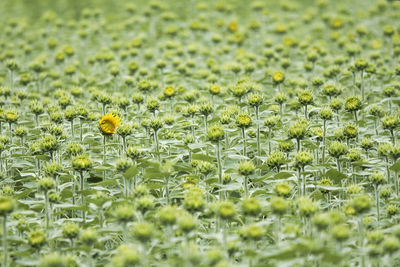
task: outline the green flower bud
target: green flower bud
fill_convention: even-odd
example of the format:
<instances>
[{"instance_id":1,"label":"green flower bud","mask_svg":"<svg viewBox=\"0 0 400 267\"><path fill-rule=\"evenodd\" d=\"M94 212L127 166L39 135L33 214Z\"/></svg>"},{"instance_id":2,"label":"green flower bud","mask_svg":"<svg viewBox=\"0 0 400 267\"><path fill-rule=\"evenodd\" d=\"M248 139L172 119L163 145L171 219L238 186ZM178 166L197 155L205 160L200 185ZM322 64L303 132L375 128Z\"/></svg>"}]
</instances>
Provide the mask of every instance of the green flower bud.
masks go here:
<instances>
[{"instance_id":1,"label":"green flower bud","mask_svg":"<svg viewBox=\"0 0 400 267\"><path fill-rule=\"evenodd\" d=\"M378 150L378 155L381 156L388 157L390 156L390 152L392 148L393 147L389 144L387 143L383 143L379 145Z\"/></svg>"},{"instance_id":2,"label":"green flower bud","mask_svg":"<svg viewBox=\"0 0 400 267\"><path fill-rule=\"evenodd\" d=\"M126 158L122 158L118 160L116 164L116 168L117 172L122 173L126 172L133 164L131 160L132 159Z\"/></svg>"},{"instance_id":3,"label":"green flower bud","mask_svg":"<svg viewBox=\"0 0 400 267\"><path fill-rule=\"evenodd\" d=\"M236 120L236 125L240 128L249 128L251 126L252 122L252 120L249 114L245 113L241 113L237 115Z\"/></svg>"},{"instance_id":4,"label":"green flower bud","mask_svg":"<svg viewBox=\"0 0 400 267\"><path fill-rule=\"evenodd\" d=\"M361 155L360 151L359 151L355 149L350 149L346 156L349 158L350 162L355 162L361 160Z\"/></svg>"},{"instance_id":5,"label":"green flower bud","mask_svg":"<svg viewBox=\"0 0 400 267\"><path fill-rule=\"evenodd\" d=\"M323 94L329 97L337 96L341 94L342 92L340 88L333 84L329 83L323 86L322 91Z\"/></svg>"},{"instance_id":6,"label":"green flower bud","mask_svg":"<svg viewBox=\"0 0 400 267\"><path fill-rule=\"evenodd\" d=\"M218 142L222 140L223 140L224 136L225 138L225 133L223 127L220 125L217 124L210 126L207 131L207 137L210 141L214 142Z\"/></svg>"},{"instance_id":7,"label":"green flower bud","mask_svg":"<svg viewBox=\"0 0 400 267\"><path fill-rule=\"evenodd\" d=\"M368 62L366 60L362 59L357 59L354 64L355 68L359 71L363 71L367 68L368 64Z\"/></svg>"},{"instance_id":8,"label":"green flower bud","mask_svg":"<svg viewBox=\"0 0 400 267\"><path fill-rule=\"evenodd\" d=\"M206 176L212 173L216 170L216 165L206 161L200 161L197 167L196 168L200 173Z\"/></svg>"},{"instance_id":9,"label":"green flower bud","mask_svg":"<svg viewBox=\"0 0 400 267\"><path fill-rule=\"evenodd\" d=\"M308 124L309 124L308 121L304 120L305 121L301 120L297 121L289 127L288 134L289 138L299 140L303 139L306 136Z\"/></svg>"},{"instance_id":10,"label":"green flower bud","mask_svg":"<svg viewBox=\"0 0 400 267\"><path fill-rule=\"evenodd\" d=\"M339 242L343 242L347 240L350 236L350 231L348 226L343 224L339 224L341 225L337 225L332 228L332 234L333 238Z\"/></svg>"},{"instance_id":11,"label":"green flower bud","mask_svg":"<svg viewBox=\"0 0 400 267\"><path fill-rule=\"evenodd\" d=\"M380 172L375 172L370 175L369 179L374 185L378 185L382 184L386 182L386 179L384 174Z\"/></svg>"},{"instance_id":12,"label":"green flower bud","mask_svg":"<svg viewBox=\"0 0 400 267\"><path fill-rule=\"evenodd\" d=\"M18 120L19 116L18 111L15 109L9 109L4 112L4 120L9 123L14 123Z\"/></svg>"},{"instance_id":13,"label":"green flower bud","mask_svg":"<svg viewBox=\"0 0 400 267\"><path fill-rule=\"evenodd\" d=\"M115 216L118 222L125 224L129 222L133 221L134 217L134 209L131 205L125 204L123 204L116 207L115 212Z\"/></svg>"},{"instance_id":14,"label":"green flower bud","mask_svg":"<svg viewBox=\"0 0 400 267\"><path fill-rule=\"evenodd\" d=\"M260 225L253 223L253 224L242 226L244 227L240 228L238 232L240 237L245 241L256 241L261 239L264 235L264 230Z\"/></svg>"},{"instance_id":15,"label":"green flower bud","mask_svg":"<svg viewBox=\"0 0 400 267\"><path fill-rule=\"evenodd\" d=\"M150 128L151 128L155 131L157 131L163 127L163 123L161 119L157 118L152 118L150 121L150 126L149 124Z\"/></svg>"},{"instance_id":16,"label":"green flower bud","mask_svg":"<svg viewBox=\"0 0 400 267\"><path fill-rule=\"evenodd\" d=\"M178 225L180 230L181 229L184 233L188 233L192 231L196 228L196 222L194 218L189 214L185 213L185 215L183 215L179 216L178 221Z\"/></svg>"},{"instance_id":17,"label":"green flower bud","mask_svg":"<svg viewBox=\"0 0 400 267\"><path fill-rule=\"evenodd\" d=\"M216 212L219 217L225 220L229 220L233 219L236 215L236 212L235 207L233 203L228 201L226 201L218 204Z\"/></svg>"},{"instance_id":18,"label":"green flower bud","mask_svg":"<svg viewBox=\"0 0 400 267\"><path fill-rule=\"evenodd\" d=\"M307 90L303 91L299 94L298 99L299 103L305 106L309 105L313 103L313 96L311 91L305 91Z\"/></svg>"},{"instance_id":19,"label":"green flower bud","mask_svg":"<svg viewBox=\"0 0 400 267\"><path fill-rule=\"evenodd\" d=\"M72 167L73 167L75 171L82 172L80 171L85 171L89 170L92 166L92 162L88 155L86 154L82 154L77 156L72 159Z\"/></svg>"},{"instance_id":20,"label":"green flower bud","mask_svg":"<svg viewBox=\"0 0 400 267\"><path fill-rule=\"evenodd\" d=\"M330 224L330 218L329 213L322 213L314 215L313 220L313 222L318 229L319 231L326 230Z\"/></svg>"},{"instance_id":21,"label":"green flower bud","mask_svg":"<svg viewBox=\"0 0 400 267\"><path fill-rule=\"evenodd\" d=\"M79 233L79 226L76 224L72 222L68 223L67 223L62 226L62 233L64 237L70 239L74 239L78 237Z\"/></svg>"},{"instance_id":22,"label":"green flower bud","mask_svg":"<svg viewBox=\"0 0 400 267\"><path fill-rule=\"evenodd\" d=\"M284 82L285 78L285 74L283 72L277 71L279 72L275 72L272 76L272 80L274 84L280 84Z\"/></svg>"},{"instance_id":23,"label":"green flower bud","mask_svg":"<svg viewBox=\"0 0 400 267\"><path fill-rule=\"evenodd\" d=\"M243 176L249 176L255 173L255 167L252 161L244 161L240 163L238 169L239 174Z\"/></svg>"},{"instance_id":24,"label":"green flower bud","mask_svg":"<svg viewBox=\"0 0 400 267\"><path fill-rule=\"evenodd\" d=\"M66 149L66 152L68 156L76 156L82 153L83 152L83 148L81 144L72 142L72 143L69 144Z\"/></svg>"},{"instance_id":25,"label":"green flower bud","mask_svg":"<svg viewBox=\"0 0 400 267\"><path fill-rule=\"evenodd\" d=\"M252 198L247 198L242 201L242 210L244 215L247 216L256 216L260 214L261 212L261 206L258 199Z\"/></svg>"},{"instance_id":26,"label":"green flower bud","mask_svg":"<svg viewBox=\"0 0 400 267\"><path fill-rule=\"evenodd\" d=\"M294 147L294 146L293 142L289 140L290 141L282 141L278 143L278 146L279 150L285 153L289 153L289 152L293 151Z\"/></svg>"},{"instance_id":27,"label":"green flower bud","mask_svg":"<svg viewBox=\"0 0 400 267\"><path fill-rule=\"evenodd\" d=\"M348 149L346 145L340 142L336 141L332 142L331 142L328 147L328 152L331 156L335 158L339 158L344 155L348 152Z\"/></svg>"},{"instance_id":28,"label":"green flower bud","mask_svg":"<svg viewBox=\"0 0 400 267\"><path fill-rule=\"evenodd\" d=\"M350 97L346 98L345 103L345 110L349 112L352 112L360 110L362 106L361 100L358 97L354 96L352 97Z\"/></svg>"},{"instance_id":29,"label":"green flower bud","mask_svg":"<svg viewBox=\"0 0 400 267\"><path fill-rule=\"evenodd\" d=\"M279 196L285 197L286 198L290 196L292 192L291 193L291 189L290 185L285 182L278 182L274 187L274 192Z\"/></svg>"},{"instance_id":30,"label":"green flower bud","mask_svg":"<svg viewBox=\"0 0 400 267\"><path fill-rule=\"evenodd\" d=\"M28 236L28 244L32 247L36 249L38 249L43 246L46 242L46 238L44 233L41 230L37 229L31 231Z\"/></svg>"},{"instance_id":31,"label":"green flower bud","mask_svg":"<svg viewBox=\"0 0 400 267\"><path fill-rule=\"evenodd\" d=\"M284 214L288 211L289 204L287 200L281 197L272 197L270 201L270 207L273 214L280 216Z\"/></svg>"},{"instance_id":32,"label":"green flower bud","mask_svg":"<svg viewBox=\"0 0 400 267\"><path fill-rule=\"evenodd\" d=\"M301 197L297 202L298 208L300 215L305 217L309 217L319 210L319 207L317 203L313 202L310 198L306 197Z\"/></svg>"},{"instance_id":33,"label":"green flower bud","mask_svg":"<svg viewBox=\"0 0 400 267\"><path fill-rule=\"evenodd\" d=\"M213 108L211 104L209 103L205 103L200 105L199 110L200 114L201 114L207 117L208 116L213 112Z\"/></svg>"},{"instance_id":34,"label":"green flower bud","mask_svg":"<svg viewBox=\"0 0 400 267\"><path fill-rule=\"evenodd\" d=\"M391 115L387 115L381 120L383 128L388 130L392 131L399 126L399 118L397 116Z\"/></svg>"},{"instance_id":35,"label":"green flower bud","mask_svg":"<svg viewBox=\"0 0 400 267\"><path fill-rule=\"evenodd\" d=\"M331 108L329 107L325 107L321 109L319 114L321 119L327 121L327 120L331 120L333 117L333 112Z\"/></svg>"},{"instance_id":36,"label":"green flower bud","mask_svg":"<svg viewBox=\"0 0 400 267\"><path fill-rule=\"evenodd\" d=\"M48 267L69 267L73 265L69 265L65 255L62 255L57 252L55 252L48 254L44 255L40 261L39 266Z\"/></svg>"},{"instance_id":37,"label":"green flower bud","mask_svg":"<svg viewBox=\"0 0 400 267\"><path fill-rule=\"evenodd\" d=\"M134 266L139 265L141 259L140 254L138 250L129 246L130 245L123 244L118 247L117 252L113 257L112 260L112 266L117 267L121 267Z\"/></svg>"},{"instance_id":38,"label":"green flower bud","mask_svg":"<svg viewBox=\"0 0 400 267\"><path fill-rule=\"evenodd\" d=\"M392 192L390 187L383 187L380 191L380 197L383 199L389 199L391 195Z\"/></svg>"},{"instance_id":39,"label":"green flower bud","mask_svg":"<svg viewBox=\"0 0 400 267\"><path fill-rule=\"evenodd\" d=\"M52 152L58 149L59 145L56 138L53 136L46 136L42 138L40 142L40 148L42 152Z\"/></svg>"},{"instance_id":40,"label":"green flower bud","mask_svg":"<svg viewBox=\"0 0 400 267\"><path fill-rule=\"evenodd\" d=\"M272 129L277 126L280 121L281 118L280 115L275 115L268 117L265 121L265 125L270 129Z\"/></svg>"},{"instance_id":41,"label":"green flower bud","mask_svg":"<svg viewBox=\"0 0 400 267\"><path fill-rule=\"evenodd\" d=\"M349 139L357 137L358 133L358 130L356 126L352 124L348 124L344 126L343 131L344 136Z\"/></svg>"},{"instance_id":42,"label":"green flower bud","mask_svg":"<svg viewBox=\"0 0 400 267\"><path fill-rule=\"evenodd\" d=\"M150 98L147 100L147 104L146 107L150 112L155 113L156 110L159 110L160 104L158 100L154 98Z\"/></svg>"},{"instance_id":43,"label":"green flower bud","mask_svg":"<svg viewBox=\"0 0 400 267\"><path fill-rule=\"evenodd\" d=\"M262 95L261 95L257 93L252 93L254 94L249 95L248 100L248 104L253 107L258 107L263 104L263 99Z\"/></svg>"},{"instance_id":44,"label":"green flower bud","mask_svg":"<svg viewBox=\"0 0 400 267\"><path fill-rule=\"evenodd\" d=\"M0 196L0 216L3 217L7 216L9 214L14 210L16 205L14 199L8 196Z\"/></svg>"},{"instance_id":45,"label":"green flower bud","mask_svg":"<svg viewBox=\"0 0 400 267\"><path fill-rule=\"evenodd\" d=\"M132 125L124 123L121 123L117 129L117 134L122 137L124 138L132 134L132 129L133 131Z\"/></svg>"},{"instance_id":46,"label":"green flower bud","mask_svg":"<svg viewBox=\"0 0 400 267\"><path fill-rule=\"evenodd\" d=\"M61 172L62 168L60 164L56 163L49 163L45 165L44 170L45 175L50 176L54 178Z\"/></svg>"},{"instance_id":47,"label":"green flower bud","mask_svg":"<svg viewBox=\"0 0 400 267\"><path fill-rule=\"evenodd\" d=\"M93 228L89 228L82 231L81 232L79 237L81 242L86 246L90 246L89 247L93 246L96 242L98 238L98 234L97 234L96 230L92 229Z\"/></svg>"},{"instance_id":48,"label":"green flower bud","mask_svg":"<svg viewBox=\"0 0 400 267\"><path fill-rule=\"evenodd\" d=\"M279 173L280 168L285 162L285 155L283 152L277 151L272 153L271 153L269 157L267 159L266 163L268 167L272 169L272 168L276 168Z\"/></svg>"},{"instance_id":49,"label":"green flower bud","mask_svg":"<svg viewBox=\"0 0 400 267\"><path fill-rule=\"evenodd\" d=\"M373 146L372 140L368 138L365 138L361 140L360 144L363 150L367 151L371 149Z\"/></svg>"},{"instance_id":50,"label":"green flower bud","mask_svg":"<svg viewBox=\"0 0 400 267\"><path fill-rule=\"evenodd\" d=\"M376 245L380 244L383 240L384 236L382 232L379 230L374 230L372 231L368 231L366 234L366 238L368 243L371 244L376 244Z\"/></svg>"},{"instance_id":51,"label":"green flower bud","mask_svg":"<svg viewBox=\"0 0 400 267\"><path fill-rule=\"evenodd\" d=\"M158 213L158 217L161 223L165 225L171 225L175 224L177 217L177 211L175 207L169 206L165 206L161 208Z\"/></svg>"},{"instance_id":52,"label":"green flower bud","mask_svg":"<svg viewBox=\"0 0 400 267\"><path fill-rule=\"evenodd\" d=\"M356 213L361 214L367 212L372 206L372 202L369 196L364 194L365 195L359 195L353 198L350 202L351 207L353 207Z\"/></svg>"},{"instance_id":53,"label":"green flower bud","mask_svg":"<svg viewBox=\"0 0 400 267\"><path fill-rule=\"evenodd\" d=\"M40 191L42 191L46 192L54 188L55 186L55 182L53 178L47 177L42 177L38 182L38 187Z\"/></svg>"},{"instance_id":54,"label":"green flower bud","mask_svg":"<svg viewBox=\"0 0 400 267\"><path fill-rule=\"evenodd\" d=\"M205 204L205 203L201 189L197 187L191 187L185 194L184 202L183 204L185 209L192 212L196 211L200 211L204 208Z\"/></svg>"},{"instance_id":55,"label":"green flower bud","mask_svg":"<svg viewBox=\"0 0 400 267\"><path fill-rule=\"evenodd\" d=\"M396 237L392 236L389 236L385 238L382 243L382 246L384 253L392 254L399 250L400 246L400 242Z\"/></svg>"},{"instance_id":56,"label":"green flower bud","mask_svg":"<svg viewBox=\"0 0 400 267\"><path fill-rule=\"evenodd\" d=\"M142 221L144 222L138 222L133 225L131 229L131 231L134 237L140 241L142 242L146 242L150 240L152 238L153 232L153 225L150 223L146 222Z\"/></svg>"},{"instance_id":57,"label":"green flower bud","mask_svg":"<svg viewBox=\"0 0 400 267\"><path fill-rule=\"evenodd\" d=\"M28 131L26 127L22 126L17 126L19 127L16 127L14 132L16 136L21 137L23 137L27 135Z\"/></svg>"},{"instance_id":58,"label":"green flower bud","mask_svg":"<svg viewBox=\"0 0 400 267\"><path fill-rule=\"evenodd\" d=\"M309 152L305 151L300 151L302 152L297 153L295 157L295 166L299 168L303 168L307 165L309 165L312 163L313 159L313 155Z\"/></svg>"},{"instance_id":59,"label":"green flower bud","mask_svg":"<svg viewBox=\"0 0 400 267\"><path fill-rule=\"evenodd\" d=\"M330 101L330 105L331 109L336 111L337 113L342 107L343 103L342 99L338 98L335 98Z\"/></svg>"},{"instance_id":60,"label":"green flower bud","mask_svg":"<svg viewBox=\"0 0 400 267\"><path fill-rule=\"evenodd\" d=\"M137 159L141 158L143 153L136 147L134 146L128 146L126 150L126 153L127 157L128 157L133 160L137 160Z\"/></svg>"},{"instance_id":61,"label":"green flower bud","mask_svg":"<svg viewBox=\"0 0 400 267\"><path fill-rule=\"evenodd\" d=\"M274 101L279 104L281 105L287 101L287 95L284 93L277 93L274 98Z\"/></svg>"},{"instance_id":62,"label":"green flower bud","mask_svg":"<svg viewBox=\"0 0 400 267\"><path fill-rule=\"evenodd\" d=\"M137 209L143 213L145 213L145 212L153 209L154 207L154 201L151 197L147 196L143 196L139 198L136 203L137 207Z\"/></svg>"}]
</instances>

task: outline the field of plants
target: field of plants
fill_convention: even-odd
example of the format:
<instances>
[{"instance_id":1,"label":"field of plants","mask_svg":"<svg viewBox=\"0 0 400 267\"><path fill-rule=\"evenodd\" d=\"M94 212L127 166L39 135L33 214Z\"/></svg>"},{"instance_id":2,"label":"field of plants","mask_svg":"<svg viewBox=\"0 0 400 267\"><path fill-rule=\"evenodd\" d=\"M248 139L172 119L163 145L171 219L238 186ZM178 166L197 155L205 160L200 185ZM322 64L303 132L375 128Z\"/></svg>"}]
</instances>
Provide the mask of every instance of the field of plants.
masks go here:
<instances>
[{"instance_id":1,"label":"field of plants","mask_svg":"<svg viewBox=\"0 0 400 267\"><path fill-rule=\"evenodd\" d=\"M228 266L336 266L387 267L400 266L400 132L400 1L365 0L349 1L318 0L260 1L230 0L220 1L68 0L1 0L0 5L0 189L0 260L3 267L38 266L42 267L105 266L120 267L149 266Z\"/></svg>"}]
</instances>

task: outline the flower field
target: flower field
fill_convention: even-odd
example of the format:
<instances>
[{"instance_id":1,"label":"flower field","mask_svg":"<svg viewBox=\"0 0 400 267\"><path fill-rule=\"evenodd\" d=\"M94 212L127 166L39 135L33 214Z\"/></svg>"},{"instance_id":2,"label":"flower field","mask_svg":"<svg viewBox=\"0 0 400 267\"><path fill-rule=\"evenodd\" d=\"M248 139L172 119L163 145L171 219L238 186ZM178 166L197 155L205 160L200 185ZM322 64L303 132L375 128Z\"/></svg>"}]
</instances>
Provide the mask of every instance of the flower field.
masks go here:
<instances>
[{"instance_id":1,"label":"flower field","mask_svg":"<svg viewBox=\"0 0 400 267\"><path fill-rule=\"evenodd\" d=\"M294 266L336 266L387 267L400 266L400 140L400 1L364 0L348 1L308 0L261 1L229 0L219 1L67 0L2 0L0 4L0 204L0 266L74 267L187 266L249 266L253 267Z\"/></svg>"}]
</instances>

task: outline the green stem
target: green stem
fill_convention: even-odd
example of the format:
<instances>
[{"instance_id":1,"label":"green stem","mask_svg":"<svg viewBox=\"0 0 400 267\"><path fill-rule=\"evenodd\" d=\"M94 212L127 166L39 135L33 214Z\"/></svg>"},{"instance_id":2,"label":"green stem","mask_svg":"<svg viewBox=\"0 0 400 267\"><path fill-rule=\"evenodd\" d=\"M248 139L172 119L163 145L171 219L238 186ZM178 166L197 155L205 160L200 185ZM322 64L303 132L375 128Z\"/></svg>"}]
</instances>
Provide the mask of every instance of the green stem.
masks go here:
<instances>
[{"instance_id":1,"label":"green stem","mask_svg":"<svg viewBox=\"0 0 400 267\"><path fill-rule=\"evenodd\" d=\"M326 139L326 122L328 121L324 120L323 125L323 145L322 158L322 162L324 165L325 161L325 155Z\"/></svg>"},{"instance_id":2,"label":"green stem","mask_svg":"<svg viewBox=\"0 0 400 267\"><path fill-rule=\"evenodd\" d=\"M380 219L380 211L379 198L378 185L375 185L374 187L376 202L377 216L377 220L379 223Z\"/></svg>"},{"instance_id":3,"label":"green stem","mask_svg":"<svg viewBox=\"0 0 400 267\"><path fill-rule=\"evenodd\" d=\"M244 183L245 198L248 198L249 197L248 184L248 176L245 176Z\"/></svg>"},{"instance_id":4,"label":"green stem","mask_svg":"<svg viewBox=\"0 0 400 267\"><path fill-rule=\"evenodd\" d=\"M258 157L261 157L261 150L260 137L260 133L259 116L259 107L257 107L259 106L255 107L256 118L257 122L257 137L256 135L257 141L257 153Z\"/></svg>"},{"instance_id":5,"label":"green stem","mask_svg":"<svg viewBox=\"0 0 400 267\"><path fill-rule=\"evenodd\" d=\"M3 265L4 267L8 267L8 261L7 263L8 257L8 252L7 235L7 217L5 214L3 217Z\"/></svg>"},{"instance_id":6,"label":"green stem","mask_svg":"<svg viewBox=\"0 0 400 267\"><path fill-rule=\"evenodd\" d=\"M159 147L158 132L157 130L154 130L154 137L156 145L156 153L158 160L159 162L160 160Z\"/></svg>"},{"instance_id":7,"label":"green stem","mask_svg":"<svg viewBox=\"0 0 400 267\"><path fill-rule=\"evenodd\" d=\"M246 148L246 137L245 128L242 128L242 132L243 144L243 155L245 156L247 155Z\"/></svg>"},{"instance_id":8,"label":"green stem","mask_svg":"<svg viewBox=\"0 0 400 267\"><path fill-rule=\"evenodd\" d=\"M84 192L84 180L83 171L81 171L80 174L80 190L81 198L82 212L82 216L83 222L85 225L86 221L86 214L85 209L86 209L85 205Z\"/></svg>"},{"instance_id":9,"label":"green stem","mask_svg":"<svg viewBox=\"0 0 400 267\"><path fill-rule=\"evenodd\" d=\"M216 147L217 160L218 166L218 175L220 187L222 184L222 165L220 151L220 144L218 140ZM219 199L221 200L223 195L221 189L219 192Z\"/></svg>"},{"instance_id":10,"label":"green stem","mask_svg":"<svg viewBox=\"0 0 400 267\"><path fill-rule=\"evenodd\" d=\"M49 228L49 220L50 222L49 215L49 206L48 191L45 191L44 195L45 199L45 216L46 226L46 230L50 229Z\"/></svg>"}]
</instances>

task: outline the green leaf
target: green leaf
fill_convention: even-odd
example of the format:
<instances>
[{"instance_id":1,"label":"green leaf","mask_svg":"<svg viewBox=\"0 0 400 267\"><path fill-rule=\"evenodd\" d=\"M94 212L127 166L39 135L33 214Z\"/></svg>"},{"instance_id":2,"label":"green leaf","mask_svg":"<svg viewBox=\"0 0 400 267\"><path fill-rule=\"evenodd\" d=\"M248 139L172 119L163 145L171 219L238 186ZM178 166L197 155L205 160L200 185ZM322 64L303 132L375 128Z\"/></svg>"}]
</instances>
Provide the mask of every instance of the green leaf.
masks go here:
<instances>
[{"instance_id":1,"label":"green leaf","mask_svg":"<svg viewBox=\"0 0 400 267\"><path fill-rule=\"evenodd\" d=\"M285 179L293 176L293 173L287 172L281 172L277 173L274 177L274 179Z\"/></svg>"},{"instance_id":2,"label":"green leaf","mask_svg":"<svg viewBox=\"0 0 400 267\"><path fill-rule=\"evenodd\" d=\"M390 167L389 169L395 172L396 172L400 171L400 160L399 160L396 162L391 166Z\"/></svg>"},{"instance_id":3,"label":"green leaf","mask_svg":"<svg viewBox=\"0 0 400 267\"><path fill-rule=\"evenodd\" d=\"M213 163L215 159L216 158L207 155L201 154L193 154L192 157L193 160L198 160L207 161Z\"/></svg>"},{"instance_id":4,"label":"green leaf","mask_svg":"<svg viewBox=\"0 0 400 267\"><path fill-rule=\"evenodd\" d=\"M334 169L330 169L325 173L325 177L329 178L335 182L335 183L340 184L342 179L344 179L348 177L344 174Z\"/></svg>"},{"instance_id":5,"label":"green leaf","mask_svg":"<svg viewBox=\"0 0 400 267\"><path fill-rule=\"evenodd\" d=\"M138 174L139 172L138 168L134 165L130 167L123 175L126 179L130 179Z\"/></svg>"}]
</instances>

